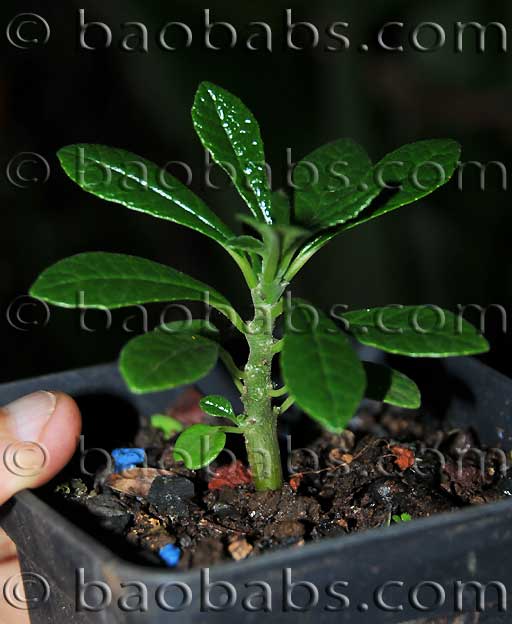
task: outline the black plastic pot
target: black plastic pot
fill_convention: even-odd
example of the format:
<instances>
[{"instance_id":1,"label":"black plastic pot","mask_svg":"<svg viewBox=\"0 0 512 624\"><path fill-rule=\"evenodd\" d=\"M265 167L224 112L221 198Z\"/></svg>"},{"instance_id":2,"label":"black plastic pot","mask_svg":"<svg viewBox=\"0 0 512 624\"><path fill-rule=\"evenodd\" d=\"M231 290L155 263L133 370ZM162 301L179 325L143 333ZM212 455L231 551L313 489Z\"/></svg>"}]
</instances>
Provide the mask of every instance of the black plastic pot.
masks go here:
<instances>
[{"instance_id":1,"label":"black plastic pot","mask_svg":"<svg viewBox=\"0 0 512 624\"><path fill-rule=\"evenodd\" d=\"M237 592L236 605L214 611L205 604L205 590L201 588L201 571L178 573L171 570L135 565L119 558L100 542L51 508L37 493L23 492L1 510L0 523L18 546L28 598L36 601L30 613L33 624L145 622L224 622L230 618L245 622L285 622L294 620L336 623L430 621L465 623L510 621L509 615L500 611L500 593L512 587L512 499L391 527L305 545L299 549L282 550L243 562L218 565L209 570L210 581L228 581ZM509 450L512 446L512 381L473 360L467 358L420 364L413 374L423 382L423 392L436 400L428 409L441 411L454 426L471 424L486 444ZM113 365L106 365L0 386L0 403L6 403L23 394L41 388L59 388L78 399L84 415L87 448L116 443L111 434L123 426L132 426L127 415L150 414L167 404L174 393L134 396L129 393ZM82 610L76 578L82 568L86 582L102 581L112 590L111 604L95 612ZM283 577L289 568L292 582L308 581L316 586L319 596L318 604L299 613L285 597ZM462 614L456 602L456 582L503 583L486 588L483 612L476 612L476 592L468 587L463 591ZM272 612L251 611L243 598L271 590ZM198 385L206 392L229 392L227 381L219 369ZM149 604L147 612L136 611L137 599L122 606L119 600L142 590L146 587ZM87 428L92 414L103 422L106 439L87 438ZM295 587L291 597L296 606L306 605L312 591ZM90 588L85 596L89 605L100 604L104 591ZM188 591L192 602L177 613L169 613L169 607L179 605ZM220 605L223 592L218 588L211 593L211 604ZM267 588L245 585L256 581L267 583ZM186 584L185 593L172 584L178 582ZM262 602L253 597L252 607L261 608ZM501 606L510 609L511 600ZM138 582L138 587L123 585ZM379 587L383 602L379 602Z\"/></svg>"}]
</instances>

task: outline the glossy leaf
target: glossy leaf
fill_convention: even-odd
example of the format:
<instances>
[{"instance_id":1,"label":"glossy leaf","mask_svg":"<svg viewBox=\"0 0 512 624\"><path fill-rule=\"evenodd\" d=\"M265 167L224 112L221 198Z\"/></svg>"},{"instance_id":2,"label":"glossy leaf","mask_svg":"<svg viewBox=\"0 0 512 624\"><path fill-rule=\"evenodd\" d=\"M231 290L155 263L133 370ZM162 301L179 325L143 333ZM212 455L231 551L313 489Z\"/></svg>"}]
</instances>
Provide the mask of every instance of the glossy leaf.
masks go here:
<instances>
[{"instance_id":1,"label":"glossy leaf","mask_svg":"<svg viewBox=\"0 0 512 624\"><path fill-rule=\"evenodd\" d=\"M382 365L369 362L363 362L367 380L367 386L365 396L371 399L404 408L415 409L419 408L421 404L421 396L417 385L409 378L405 375L389 367Z\"/></svg>"},{"instance_id":2,"label":"glossy leaf","mask_svg":"<svg viewBox=\"0 0 512 624\"><path fill-rule=\"evenodd\" d=\"M317 149L301 161L294 170L293 180L296 187L295 194L295 217L298 222L309 227L329 227L346 222L359 214L381 191L371 180L372 163L364 150L350 139L341 139Z\"/></svg>"},{"instance_id":3,"label":"glossy leaf","mask_svg":"<svg viewBox=\"0 0 512 624\"><path fill-rule=\"evenodd\" d=\"M373 176L373 183L381 189L391 187L398 189L388 199L374 209L363 212L360 217L346 224L343 229L347 230L403 206L423 198L448 182L451 178L459 162L461 150L459 143L449 139L432 139L405 145L387 155L374 167Z\"/></svg>"},{"instance_id":4,"label":"glossy leaf","mask_svg":"<svg viewBox=\"0 0 512 624\"><path fill-rule=\"evenodd\" d=\"M369 195L374 199L387 187L394 187L395 191L386 190L392 196L379 203L378 199L373 204L365 206L356 217L344 222L327 222L321 225L326 229L315 234L304 246L290 271L292 278L311 257L333 238L344 232L419 199L429 194L450 180L460 159L460 144L448 139L433 139L406 145L389 154L376 164L360 183L367 186ZM356 203L361 199L356 191L353 199ZM348 199L348 211L351 204Z\"/></svg>"},{"instance_id":5,"label":"glossy leaf","mask_svg":"<svg viewBox=\"0 0 512 624\"><path fill-rule=\"evenodd\" d=\"M203 411L211 416L230 419L237 424L237 419L230 401L224 397L219 395L209 395L202 398L200 402L200 406Z\"/></svg>"},{"instance_id":6,"label":"glossy leaf","mask_svg":"<svg viewBox=\"0 0 512 624\"><path fill-rule=\"evenodd\" d=\"M363 367L351 346L347 336L340 332L334 323L321 312L305 306L301 301L295 300L293 309L286 321L284 344L281 356L281 366L285 383L298 405L330 431L339 432L345 427L357 408L363 397L366 383ZM312 309L316 314L311 314Z\"/></svg>"},{"instance_id":7,"label":"glossy leaf","mask_svg":"<svg viewBox=\"0 0 512 624\"><path fill-rule=\"evenodd\" d=\"M488 351L489 345L473 326L464 320L458 318L452 313L434 306L391 306L381 308L367 309L345 313L343 317L347 324L347 329L362 343L388 352L416 357L442 357L477 354Z\"/></svg>"},{"instance_id":8,"label":"glossy leaf","mask_svg":"<svg viewBox=\"0 0 512 624\"><path fill-rule=\"evenodd\" d=\"M226 436L221 427L212 426L201 424L196 424L187 428L177 439L174 449L174 457L176 461L183 461L186 467L191 470L196 470L208 465L218 456L225 446L226 440Z\"/></svg>"},{"instance_id":9,"label":"glossy leaf","mask_svg":"<svg viewBox=\"0 0 512 624\"><path fill-rule=\"evenodd\" d=\"M56 305L71 308L83 307L112 309L144 303L182 300L205 301L228 316L231 305L222 295L207 285L167 266L142 258L127 255L102 252L94 252L75 255L60 261L43 271L30 290L32 296Z\"/></svg>"},{"instance_id":10,"label":"glossy leaf","mask_svg":"<svg viewBox=\"0 0 512 624\"><path fill-rule=\"evenodd\" d=\"M255 218L268 223L273 223L271 195L267 175L263 145L258 124L252 113L239 99L227 91L208 82L204 82L199 86L192 111L192 116L195 128L203 144L211 153L214 160L228 173L240 194L246 202Z\"/></svg>"},{"instance_id":11,"label":"glossy leaf","mask_svg":"<svg viewBox=\"0 0 512 624\"><path fill-rule=\"evenodd\" d=\"M272 200L272 213L275 223L284 225L288 225L290 221L291 211L290 200L287 194L284 190L278 190L272 193L271 202Z\"/></svg>"},{"instance_id":12,"label":"glossy leaf","mask_svg":"<svg viewBox=\"0 0 512 624\"><path fill-rule=\"evenodd\" d=\"M168 332L163 325L155 330L132 339L122 350L120 358L120 371L128 386L133 392L142 393L163 390L194 382L208 374L215 365L218 357L219 347L217 343L204 337L197 333L189 332L178 333Z\"/></svg>"},{"instance_id":13,"label":"glossy leaf","mask_svg":"<svg viewBox=\"0 0 512 624\"><path fill-rule=\"evenodd\" d=\"M229 228L187 187L161 167L139 156L124 150L101 145L87 144L79 144L66 147L57 152L61 165L70 178L85 190L106 200L121 204L129 208L191 228L221 243L233 236Z\"/></svg>"}]
</instances>

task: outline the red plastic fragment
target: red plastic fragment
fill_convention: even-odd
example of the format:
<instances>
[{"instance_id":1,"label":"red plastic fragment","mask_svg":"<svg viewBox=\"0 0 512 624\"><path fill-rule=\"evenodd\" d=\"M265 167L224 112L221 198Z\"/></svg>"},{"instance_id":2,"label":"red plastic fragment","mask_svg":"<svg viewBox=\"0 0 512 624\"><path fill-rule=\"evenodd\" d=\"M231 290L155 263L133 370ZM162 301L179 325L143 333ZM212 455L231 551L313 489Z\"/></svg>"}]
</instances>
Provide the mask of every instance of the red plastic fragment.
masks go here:
<instances>
[{"instance_id":1,"label":"red plastic fragment","mask_svg":"<svg viewBox=\"0 0 512 624\"><path fill-rule=\"evenodd\" d=\"M208 489L213 490L220 489L224 487L234 488L240 485L248 484L252 482L251 472L244 466L240 460L236 460L235 462L221 467L216 470L213 477L208 484Z\"/></svg>"},{"instance_id":2,"label":"red plastic fragment","mask_svg":"<svg viewBox=\"0 0 512 624\"><path fill-rule=\"evenodd\" d=\"M292 476L289 480L289 484L293 491L297 491L299 487L303 477L302 473L296 473L296 474Z\"/></svg>"},{"instance_id":3,"label":"red plastic fragment","mask_svg":"<svg viewBox=\"0 0 512 624\"><path fill-rule=\"evenodd\" d=\"M414 453L411 449L404 447L398 446L394 446L390 449L396 459L395 458L395 463L402 472L409 468L413 466L415 462L415 457Z\"/></svg>"}]
</instances>

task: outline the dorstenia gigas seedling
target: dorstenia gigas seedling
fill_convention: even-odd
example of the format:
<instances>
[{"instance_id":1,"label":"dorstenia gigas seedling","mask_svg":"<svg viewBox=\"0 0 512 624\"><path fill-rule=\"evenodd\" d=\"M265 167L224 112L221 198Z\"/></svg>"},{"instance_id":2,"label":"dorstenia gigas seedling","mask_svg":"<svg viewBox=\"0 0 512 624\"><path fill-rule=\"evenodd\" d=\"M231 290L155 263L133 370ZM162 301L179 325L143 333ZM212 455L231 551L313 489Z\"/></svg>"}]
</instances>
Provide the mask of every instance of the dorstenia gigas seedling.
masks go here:
<instances>
[{"instance_id":1,"label":"dorstenia gigas seedling","mask_svg":"<svg viewBox=\"0 0 512 624\"><path fill-rule=\"evenodd\" d=\"M195 230L221 244L241 271L251 294L255 314L248 320L241 318L223 294L178 270L138 257L113 253L84 253L62 260L43 272L30 290L33 296L59 306L96 308L115 308L153 302L204 301L207 292L209 305L221 312L247 340L249 356L241 368L221 345L218 330L208 321L168 323L129 341L120 354L120 370L130 389L138 393L158 391L194 382L210 372L220 357L240 392L243 410L237 414L226 397L213 395L203 398L202 410L220 419L218 427L199 423L183 430L176 443L174 454L193 470L211 463L224 448L227 433L243 434L256 489L278 489L283 482L276 426L279 416L294 403L331 432L343 431L364 396L407 408L418 408L421 396L410 378L385 366L359 361L347 333L365 344L391 353L417 357L441 357L481 353L489 349L486 340L467 322L437 308L393 306L345 312L343 328L305 301L284 297L290 283L307 261L333 238L361 224L424 197L449 180L458 164L461 149L454 140L426 140L403 146L373 165L365 151L350 139L341 139L314 150L293 170L293 198L281 191L270 191L259 127L252 113L236 96L208 82L198 88L192 111L193 124L203 144L230 177L250 212L239 216L246 233L236 234L190 189L166 172L165 181L158 166L124 150L98 145L74 145L61 149L58 155L65 172L85 190L112 202ZM279 389L273 385L271 366L278 357L283 383ZM276 321L282 318L282 338L276 339Z\"/></svg>"}]
</instances>

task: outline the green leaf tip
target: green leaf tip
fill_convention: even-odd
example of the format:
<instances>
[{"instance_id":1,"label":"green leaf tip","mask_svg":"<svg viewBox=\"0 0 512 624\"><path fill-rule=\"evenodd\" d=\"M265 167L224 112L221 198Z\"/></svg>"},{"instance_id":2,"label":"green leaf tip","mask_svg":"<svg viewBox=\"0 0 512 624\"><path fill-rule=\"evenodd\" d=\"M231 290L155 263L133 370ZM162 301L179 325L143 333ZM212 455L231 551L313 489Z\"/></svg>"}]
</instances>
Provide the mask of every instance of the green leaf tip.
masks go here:
<instances>
[{"instance_id":1,"label":"green leaf tip","mask_svg":"<svg viewBox=\"0 0 512 624\"><path fill-rule=\"evenodd\" d=\"M164 434L165 438L170 438L172 434L180 432L183 430L183 426L181 422L170 416L165 414L161 414L153 414L150 418L150 423L153 428L158 429Z\"/></svg>"},{"instance_id":2,"label":"green leaf tip","mask_svg":"<svg viewBox=\"0 0 512 624\"><path fill-rule=\"evenodd\" d=\"M404 408L413 409L419 408L421 404L421 397L420 392L416 384L404 374L386 366L369 362L363 362L367 380L366 397L378 401Z\"/></svg>"},{"instance_id":3,"label":"green leaf tip","mask_svg":"<svg viewBox=\"0 0 512 624\"><path fill-rule=\"evenodd\" d=\"M203 411L211 416L230 419L237 424L237 418L229 400L222 396L218 395L210 395L203 397L200 401L200 406Z\"/></svg>"},{"instance_id":4,"label":"green leaf tip","mask_svg":"<svg viewBox=\"0 0 512 624\"><path fill-rule=\"evenodd\" d=\"M224 89L208 82L202 82L197 90L192 111L192 119L197 133L204 146L211 154L216 163L220 165L231 178L240 195L245 201L254 217L270 225L274 220L272 214L272 201L262 140L258 123L251 112L240 99Z\"/></svg>"}]
</instances>

